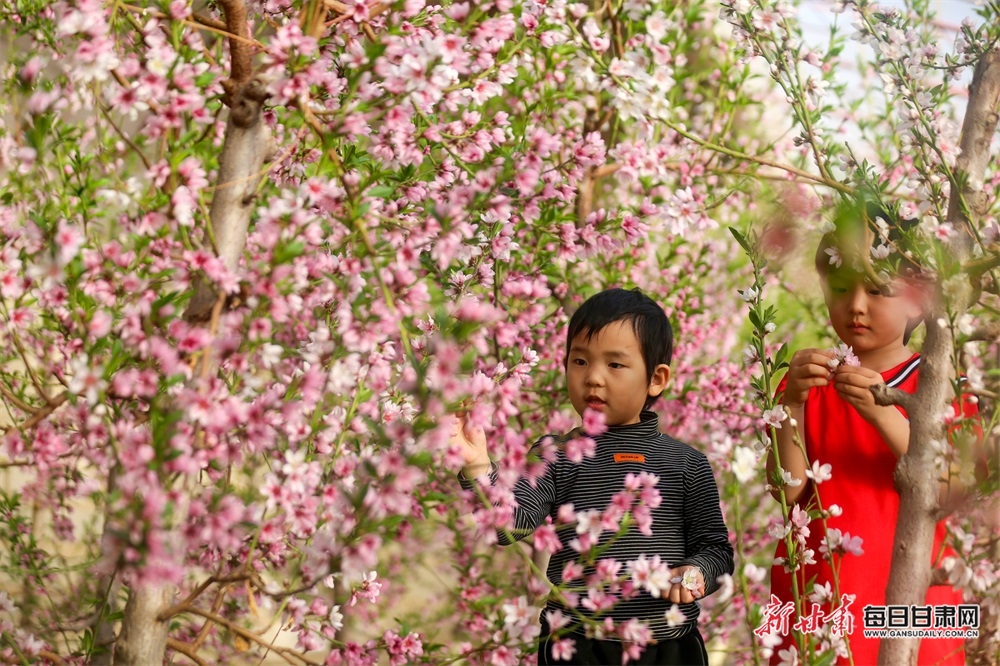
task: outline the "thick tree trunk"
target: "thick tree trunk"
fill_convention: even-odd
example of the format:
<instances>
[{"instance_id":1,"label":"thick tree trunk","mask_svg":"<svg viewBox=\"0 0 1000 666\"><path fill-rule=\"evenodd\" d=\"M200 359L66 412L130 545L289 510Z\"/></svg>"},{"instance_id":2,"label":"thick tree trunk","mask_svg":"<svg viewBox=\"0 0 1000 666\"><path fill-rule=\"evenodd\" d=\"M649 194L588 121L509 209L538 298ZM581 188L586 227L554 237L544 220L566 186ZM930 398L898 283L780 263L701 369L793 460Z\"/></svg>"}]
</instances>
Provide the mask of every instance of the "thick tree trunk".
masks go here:
<instances>
[{"instance_id":1,"label":"thick tree trunk","mask_svg":"<svg viewBox=\"0 0 1000 666\"><path fill-rule=\"evenodd\" d=\"M962 313L968 306L973 292L971 284L967 284L960 301L946 305L939 294L926 320L927 336L923 347L919 383L910 417L910 439L908 451L899 461L895 479L901 498L886 600L887 605L923 605L931 577L931 553L938 508L938 482L931 440L944 437L944 428L938 416L951 399L950 381L954 371L951 360L953 344L951 329L937 323L949 311ZM982 187L986 167L991 159L990 145L997 129L1000 100L1000 51L994 50L983 57L976 67L970 90L969 103L962 131L961 154L955 166L961 186L953 185L947 220L959 231L960 238L952 249L956 260L964 265L969 259L973 238L969 228L970 220L982 216L985 199ZM882 640L878 663L889 666L916 664L920 642L918 638Z\"/></svg>"},{"instance_id":2,"label":"thick tree trunk","mask_svg":"<svg viewBox=\"0 0 1000 666\"><path fill-rule=\"evenodd\" d=\"M115 666L158 666L163 663L166 647L169 621L159 621L158 614L171 603L173 593L172 586L162 586L150 583L145 583L131 587L122 622L122 630L115 648Z\"/></svg>"},{"instance_id":3,"label":"thick tree trunk","mask_svg":"<svg viewBox=\"0 0 1000 666\"><path fill-rule=\"evenodd\" d=\"M273 151L271 133L262 116L263 102L267 96L265 84L257 79L252 79L235 93L219 166L219 179L210 210L211 225L217 254L230 272L235 270L243 253L257 186L262 176L264 164ZM207 320L218 298L216 291L204 282L198 282L185 317L194 320Z\"/></svg>"},{"instance_id":4,"label":"thick tree trunk","mask_svg":"<svg viewBox=\"0 0 1000 666\"><path fill-rule=\"evenodd\" d=\"M941 410L930 406L946 405L951 399L951 377L950 348L952 343L950 331L937 325L934 317L926 322L928 329L923 348L918 388L915 397L915 408L910 413L910 442L907 454L901 457L895 472L896 487L900 494L900 510L896 528L891 567L886 595L886 605L923 605L932 574L930 566L938 505L938 485L934 451L929 441L943 437L944 431L939 416ZM920 639L895 639L881 641L879 664L916 664Z\"/></svg>"},{"instance_id":5,"label":"thick tree trunk","mask_svg":"<svg viewBox=\"0 0 1000 666\"><path fill-rule=\"evenodd\" d=\"M267 97L266 86L261 80L251 77L251 54L246 40L230 39L232 70L230 79L223 83L230 112L219 162L219 176L210 210L210 220L216 252L228 270L235 271L243 253L257 187L264 173L264 163L273 152L273 142L270 131L263 119L263 103ZM143 582L131 586L120 633L114 652L115 666L156 666L164 662L170 618L160 618L173 601L174 586ZM186 315L189 320L208 320L219 298L215 288L203 282L196 284ZM225 14L228 29L232 34L249 37L246 20L246 7L243 0L219 0ZM202 367L201 376L215 370Z\"/></svg>"}]
</instances>

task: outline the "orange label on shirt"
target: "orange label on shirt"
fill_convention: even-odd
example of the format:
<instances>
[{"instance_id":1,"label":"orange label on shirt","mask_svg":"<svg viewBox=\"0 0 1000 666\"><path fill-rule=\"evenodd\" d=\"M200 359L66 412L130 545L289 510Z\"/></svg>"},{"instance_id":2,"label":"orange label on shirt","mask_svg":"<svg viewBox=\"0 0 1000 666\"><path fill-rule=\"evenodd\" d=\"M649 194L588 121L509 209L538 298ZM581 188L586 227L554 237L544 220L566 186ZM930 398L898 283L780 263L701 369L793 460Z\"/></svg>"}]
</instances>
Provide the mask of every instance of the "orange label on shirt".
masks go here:
<instances>
[{"instance_id":1,"label":"orange label on shirt","mask_svg":"<svg viewBox=\"0 0 1000 666\"><path fill-rule=\"evenodd\" d=\"M645 463L645 458L643 454L625 453L618 453L614 455L614 462L617 463L631 462L636 463Z\"/></svg>"}]
</instances>

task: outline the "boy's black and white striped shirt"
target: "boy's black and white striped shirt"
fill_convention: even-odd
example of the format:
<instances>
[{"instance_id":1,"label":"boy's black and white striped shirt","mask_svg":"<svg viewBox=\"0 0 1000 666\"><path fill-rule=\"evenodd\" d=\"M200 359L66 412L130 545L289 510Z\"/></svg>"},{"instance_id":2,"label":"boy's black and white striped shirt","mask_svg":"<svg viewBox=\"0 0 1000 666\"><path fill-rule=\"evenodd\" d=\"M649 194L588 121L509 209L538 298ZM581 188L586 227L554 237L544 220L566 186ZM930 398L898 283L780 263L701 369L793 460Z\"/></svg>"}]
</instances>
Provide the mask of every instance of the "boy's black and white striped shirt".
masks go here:
<instances>
[{"instance_id":1,"label":"boy's black and white striped shirt","mask_svg":"<svg viewBox=\"0 0 1000 666\"><path fill-rule=\"evenodd\" d=\"M559 506L571 503L577 513L588 510L605 511L615 494L623 490L626 474L646 472L659 476L658 489L662 498L661 505L653 510L652 536L645 536L634 527L616 541L602 555L602 559L615 559L623 565L645 554L647 558L658 555L672 567L688 564L698 566L703 571L707 595L719 588L718 577L734 572L733 549L722 515L718 491L712 470L704 454L658 431L658 418L653 412L644 411L638 424L612 427L596 438L596 455L576 464L568 460L561 447L534 486L523 478L515 484L514 539L522 538L543 523L548 515L555 523ZM638 596L618 604L609 614L617 623L632 618L648 622L655 638L661 640L680 637L693 629L700 611L697 603L681 604L679 608L687 618L686 624L668 627L665 614L672 604L664 599L654 598L643 590ZM578 536L573 529L560 529L559 536L563 547L552 555L547 571L548 579L558 586L565 565L579 555L567 543ZM507 545L512 542L506 531L498 531L500 544ZM499 470L492 465L489 483L496 484ZM473 483L459 476L462 486L471 490ZM603 546L612 534L605 532L600 540ZM558 609L558 603L550 601L547 608Z\"/></svg>"}]
</instances>

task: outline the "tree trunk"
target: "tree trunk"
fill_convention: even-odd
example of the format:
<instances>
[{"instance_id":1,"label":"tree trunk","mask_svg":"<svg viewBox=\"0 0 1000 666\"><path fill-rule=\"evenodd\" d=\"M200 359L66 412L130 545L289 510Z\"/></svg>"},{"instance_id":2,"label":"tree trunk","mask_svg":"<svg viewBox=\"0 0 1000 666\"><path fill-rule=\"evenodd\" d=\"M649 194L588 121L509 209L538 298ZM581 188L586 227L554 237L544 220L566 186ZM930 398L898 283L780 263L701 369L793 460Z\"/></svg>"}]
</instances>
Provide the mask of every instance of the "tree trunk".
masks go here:
<instances>
[{"instance_id":1,"label":"tree trunk","mask_svg":"<svg viewBox=\"0 0 1000 666\"><path fill-rule=\"evenodd\" d=\"M270 131L263 119L263 103L267 97L266 86L260 79L251 77L251 54L246 40L230 39L232 69L230 78L222 84L227 92L225 100L230 109L210 213L210 220L216 253L230 272L235 270L243 253L257 186L264 173L264 164L273 152L273 142ZM169 607L175 592L174 586L142 581L130 587L121 630L114 652L116 666L151 666L163 664L170 618L159 618ZM185 316L194 320L208 320L220 299L214 288L202 281L196 285ZM230 33L250 38L246 20L246 6L242 0L219 0ZM215 368L206 366L195 377L212 373ZM206 358L203 363L213 362Z\"/></svg>"},{"instance_id":2,"label":"tree trunk","mask_svg":"<svg viewBox=\"0 0 1000 666\"><path fill-rule=\"evenodd\" d=\"M132 586L125 608L121 633L115 647L114 662L117 666L157 666L163 663L166 647L169 621L160 621L158 616L171 602L173 594L172 586L163 586L149 583Z\"/></svg>"},{"instance_id":3,"label":"tree trunk","mask_svg":"<svg viewBox=\"0 0 1000 666\"><path fill-rule=\"evenodd\" d=\"M951 331L936 324L936 315L926 319L927 335L923 347L918 387L914 403L915 409L909 412L910 424L910 441L907 453L901 457L895 472L895 483L900 496L900 510L896 527L891 566L886 596L886 605L923 605L932 574L930 566L938 505L938 475L935 468L935 453L929 440L944 437L939 406L950 403L952 369L950 359ZM916 664L920 639L881 640L879 664Z\"/></svg>"},{"instance_id":4,"label":"tree trunk","mask_svg":"<svg viewBox=\"0 0 1000 666\"><path fill-rule=\"evenodd\" d=\"M937 323L948 312L962 314L974 298L971 284L967 283L963 295L947 305L939 292L926 320L927 334L923 349L918 386L910 416L910 436L908 452L900 459L894 480L900 493L900 507L886 597L886 605L923 605L932 574L930 566L938 504L938 483L931 440L944 437L944 427L938 415L951 399L950 383L954 370L951 360L954 342L951 329ZM994 50L984 55L977 64L970 90L968 107L962 129L961 154L954 165L958 183L953 183L947 219L959 233L952 248L954 259L963 266L969 260L973 239L970 229L970 217L977 218L984 213L985 197L982 186L986 167L990 160L990 145L997 127L1000 102L1000 51ZM917 664L920 638L898 638L881 642L879 663L884 665Z\"/></svg>"}]
</instances>

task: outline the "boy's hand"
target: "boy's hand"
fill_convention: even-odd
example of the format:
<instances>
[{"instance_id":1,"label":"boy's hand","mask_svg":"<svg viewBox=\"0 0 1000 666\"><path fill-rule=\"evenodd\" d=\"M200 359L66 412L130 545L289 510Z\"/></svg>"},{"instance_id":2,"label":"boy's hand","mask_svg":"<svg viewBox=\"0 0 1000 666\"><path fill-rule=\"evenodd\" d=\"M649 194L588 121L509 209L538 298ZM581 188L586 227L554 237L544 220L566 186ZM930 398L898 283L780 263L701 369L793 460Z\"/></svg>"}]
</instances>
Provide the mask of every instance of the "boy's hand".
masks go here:
<instances>
[{"instance_id":1,"label":"boy's hand","mask_svg":"<svg viewBox=\"0 0 1000 666\"><path fill-rule=\"evenodd\" d=\"M462 472L464 477L471 480L483 475L489 470L490 465L485 434L482 428L474 427L469 424L465 415L454 417L451 436L451 444L460 450L464 463Z\"/></svg>"},{"instance_id":2,"label":"boy's hand","mask_svg":"<svg viewBox=\"0 0 1000 666\"><path fill-rule=\"evenodd\" d=\"M880 374L870 369L859 366L852 366L840 365L834 373L834 386L840 396L857 410L860 415L868 422L873 423L881 416L885 414L886 407L876 405L869 387L885 382Z\"/></svg>"},{"instance_id":3,"label":"boy's hand","mask_svg":"<svg viewBox=\"0 0 1000 666\"><path fill-rule=\"evenodd\" d=\"M797 351L790 360L783 400L785 406L791 408L801 407L804 403L811 388L828 385L832 376L832 369L828 363L836 358L831 351L810 348Z\"/></svg>"},{"instance_id":4,"label":"boy's hand","mask_svg":"<svg viewBox=\"0 0 1000 666\"><path fill-rule=\"evenodd\" d=\"M684 565L671 569L671 587L663 592L662 596L674 603L690 603L704 596L705 588L703 574L698 567L691 565Z\"/></svg>"}]
</instances>

